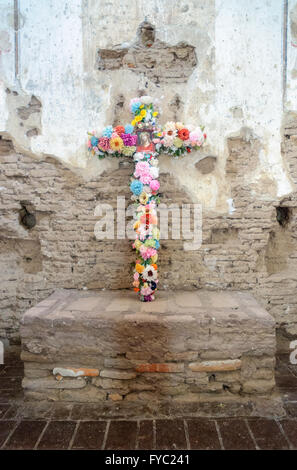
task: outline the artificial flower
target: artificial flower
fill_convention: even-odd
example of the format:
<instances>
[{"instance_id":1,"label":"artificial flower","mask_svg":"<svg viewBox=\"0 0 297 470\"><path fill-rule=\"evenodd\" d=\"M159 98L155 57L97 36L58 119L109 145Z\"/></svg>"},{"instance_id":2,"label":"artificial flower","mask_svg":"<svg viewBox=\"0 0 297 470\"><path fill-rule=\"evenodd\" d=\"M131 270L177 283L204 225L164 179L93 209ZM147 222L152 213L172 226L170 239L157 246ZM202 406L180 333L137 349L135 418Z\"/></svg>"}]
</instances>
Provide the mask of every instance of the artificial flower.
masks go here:
<instances>
[{"instance_id":1,"label":"artificial flower","mask_svg":"<svg viewBox=\"0 0 297 470\"><path fill-rule=\"evenodd\" d=\"M109 138L105 137L101 137L98 142L98 146L101 150L106 151L110 149Z\"/></svg>"},{"instance_id":2,"label":"artificial flower","mask_svg":"<svg viewBox=\"0 0 297 470\"><path fill-rule=\"evenodd\" d=\"M158 112L156 111L154 112L153 113L154 118L155 117L158 116Z\"/></svg>"},{"instance_id":3,"label":"artificial flower","mask_svg":"<svg viewBox=\"0 0 297 470\"><path fill-rule=\"evenodd\" d=\"M123 141L125 146L136 146L137 142L137 135L134 135L123 133L122 132L121 137Z\"/></svg>"},{"instance_id":4,"label":"artificial flower","mask_svg":"<svg viewBox=\"0 0 297 470\"><path fill-rule=\"evenodd\" d=\"M133 193L134 194L138 196L142 193L143 188L143 184L138 180L133 180L130 185L130 189Z\"/></svg>"},{"instance_id":5,"label":"artificial flower","mask_svg":"<svg viewBox=\"0 0 297 470\"><path fill-rule=\"evenodd\" d=\"M125 131L123 131L127 134L132 134L134 128L131 124L127 124L126 126L125 124Z\"/></svg>"},{"instance_id":6,"label":"artificial flower","mask_svg":"<svg viewBox=\"0 0 297 470\"><path fill-rule=\"evenodd\" d=\"M189 129L183 128L178 130L178 137L182 140L188 140L189 138L189 134L190 134L188 130Z\"/></svg>"},{"instance_id":7,"label":"artificial flower","mask_svg":"<svg viewBox=\"0 0 297 470\"><path fill-rule=\"evenodd\" d=\"M193 142L202 141L203 139L203 134L200 128L196 128L194 131L190 132L189 137L190 140L193 144Z\"/></svg>"},{"instance_id":8,"label":"artificial flower","mask_svg":"<svg viewBox=\"0 0 297 470\"><path fill-rule=\"evenodd\" d=\"M151 166L150 171L150 175L151 175L153 179L155 179L159 177L159 169L157 167L153 166Z\"/></svg>"},{"instance_id":9,"label":"artificial flower","mask_svg":"<svg viewBox=\"0 0 297 470\"><path fill-rule=\"evenodd\" d=\"M122 149L122 154L126 156L132 156L136 149L136 147L134 146L124 146Z\"/></svg>"},{"instance_id":10,"label":"artificial flower","mask_svg":"<svg viewBox=\"0 0 297 470\"><path fill-rule=\"evenodd\" d=\"M160 232L158 228L156 227L154 227L152 231L153 238L157 240L161 239L160 238Z\"/></svg>"},{"instance_id":11,"label":"artificial flower","mask_svg":"<svg viewBox=\"0 0 297 470\"><path fill-rule=\"evenodd\" d=\"M155 248L155 240L153 239L147 239L144 244L145 244L146 247L150 247Z\"/></svg>"},{"instance_id":12,"label":"artificial flower","mask_svg":"<svg viewBox=\"0 0 297 470\"><path fill-rule=\"evenodd\" d=\"M142 287L140 293L141 291L141 294L145 296L149 296L152 292L151 288L149 287Z\"/></svg>"},{"instance_id":13,"label":"artificial flower","mask_svg":"<svg viewBox=\"0 0 297 470\"><path fill-rule=\"evenodd\" d=\"M135 272L133 276L133 277L136 282L139 278L139 273L137 272Z\"/></svg>"},{"instance_id":14,"label":"artificial flower","mask_svg":"<svg viewBox=\"0 0 297 470\"><path fill-rule=\"evenodd\" d=\"M166 135L163 140L163 144L165 147L169 147L173 146L174 138L174 136Z\"/></svg>"},{"instance_id":15,"label":"artificial flower","mask_svg":"<svg viewBox=\"0 0 297 470\"><path fill-rule=\"evenodd\" d=\"M124 127L119 125L120 126L116 126L114 130L115 130L116 133L120 136L121 136L121 134L125 133L125 129Z\"/></svg>"},{"instance_id":16,"label":"artificial flower","mask_svg":"<svg viewBox=\"0 0 297 470\"><path fill-rule=\"evenodd\" d=\"M177 130L183 129L184 126L183 125L181 122L177 122L176 121L175 126Z\"/></svg>"},{"instance_id":17,"label":"artificial flower","mask_svg":"<svg viewBox=\"0 0 297 470\"><path fill-rule=\"evenodd\" d=\"M142 103L148 105L152 103L153 103L153 98L147 95L146 96L142 96L140 99Z\"/></svg>"},{"instance_id":18,"label":"artificial flower","mask_svg":"<svg viewBox=\"0 0 297 470\"><path fill-rule=\"evenodd\" d=\"M137 239L136 239L134 243L136 249L139 250L140 250L140 249L142 245L141 241Z\"/></svg>"},{"instance_id":19,"label":"artificial flower","mask_svg":"<svg viewBox=\"0 0 297 470\"><path fill-rule=\"evenodd\" d=\"M144 161L141 161L137 163L135 167L134 176L137 178L141 176L143 174L148 174L150 169L150 166L148 162Z\"/></svg>"},{"instance_id":20,"label":"artificial flower","mask_svg":"<svg viewBox=\"0 0 297 470\"><path fill-rule=\"evenodd\" d=\"M120 151L122 148L124 144L123 145L123 140L119 137L113 137L112 139L111 137L109 144L110 142L110 148L115 151Z\"/></svg>"},{"instance_id":21,"label":"artificial flower","mask_svg":"<svg viewBox=\"0 0 297 470\"><path fill-rule=\"evenodd\" d=\"M135 267L136 272L141 273L143 273L144 269L145 269L143 265L137 263Z\"/></svg>"},{"instance_id":22,"label":"artificial flower","mask_svg":"<svg viewBox=\"0 0 297 470\"><path fill-rule=\"evenodd\" d=\"M139 283L140 285L139 281L134 281L133 284L134 287L139 287Z\"/></svg>"},{"instance_id":23,"label":"artificial flower","mask_svg":"<svg viewBox=\"0 0 297 470\"><path fill-rule=\"evenodd\" d=\"M183 141L178 137L176 137L173 141L173 145L177 148L178 148L182 147L183 143Z\"/></svg>"},{"instance_id":24,"label":"artificial flower","mask_svg":"<svg viewBox=\"0 0 297 470\"><path fill-rule=\"evenodd\" d=\"M142 192L139 197L139 200L141 204L145 205L148 201L149 197L148 194L147 194L144 192Z\"/></svg>"},{"instance_id":25,"label":"artificial flower","mask_svg":"<svg viewBox=\"0 0 297 470\"><path fill-rule=\"evenodd\" d=\"M152 179L151 175L148 173L143 173L140 177L140 181L145 185L150 184L150 183Z\"/></svg>"},{"instance_id":26,"label":"artificial flower","mask_svg":"<svg viewBox=\"0 0 297 470\"><path fill-rule=\"evenodd\" d=\"M160 187L160 184L158 180L152 180L150 183L150 187L152 190L153 191L158 191Z\"/></svg>"},{"instance_id":27,"label":"artificial flower","mask_svg":"<svg viewBox=\"0 0 297 470\"><path fill-rule=\"evenodd\" d=\"M151 261L152 259L152 264L156 263L158 259L158 254L154 254L156 255L152 256Z\"/></svg>"},{"instance_id":28,"label":"artificial flower","mask_svg":"<svg viewBox=\"0 0 297 470\"><path fill-rule=\"evenodd\" d=\"M104 128L102 133L103 137L108 137L109 139L112 135L113 131L113 127L112 126L108 126Z\"/></svg>"},{"instance_id":29,"label":"artificial flower","mask_svg":"<svg viewBox=\"0 0 297 470\"><path fill-rule=\"evenodd\" d=\"M164 131L165 135L171 136L175 136L177 132L175 127L175 123L173 122L167 122L164 127Z\"/></svg>"},{"instance_id":30,"label":"artificial flower","mask_svg":"<svg viewBox=\"0 0 297 470\"><path fill-rule=\"evenodd\" d=\"M142 273L142 277L144 280L151 281L155 281L157 278L157 272L153 266L147 266Z\"/></svg>"},{"instance_id":31,"label":"artificial flower","mask_svg":"<svg viewBox=\"0 0 297 470\"><path fill-rule=\"evenodd\" d=\"M140 115L136 115L138 116L135 116L135 121L138 122L142 120L142 117Z\"/></svg>"},{"instance_id":32,"label":"artificial flower","mask_svg":"<svg viewBox=\"0 0 297 470\"><path fill-rule=\"evenodd\" d=\"M91 140L91 145L93 146L97 146L98 142L98 138L94 136L92 138L91 136L90 142Z\"/></svg>"},{"instance_id":33,"label":"artificial flower","mask_svg":"<svg viewBox=\"0 0 297 470\"><path fill-rule=\"evenodd\" d=\"M130 108L132 113L134 114L139 110L141 103L139 100L140 99L135 98L130 101Z\"/></svg>"}]
</instances>

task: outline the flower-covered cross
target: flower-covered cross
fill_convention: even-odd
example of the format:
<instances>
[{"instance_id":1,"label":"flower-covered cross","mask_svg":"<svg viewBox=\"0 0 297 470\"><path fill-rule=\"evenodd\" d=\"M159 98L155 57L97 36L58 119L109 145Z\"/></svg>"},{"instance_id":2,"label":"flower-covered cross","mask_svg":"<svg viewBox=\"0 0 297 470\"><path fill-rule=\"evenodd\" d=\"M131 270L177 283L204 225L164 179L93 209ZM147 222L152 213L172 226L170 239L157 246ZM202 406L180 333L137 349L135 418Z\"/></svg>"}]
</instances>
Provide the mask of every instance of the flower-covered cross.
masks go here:
<instances>
[{"instance_id":1,"label":"flower-covered cross","mask_svg":"<svg viewBox=\"0 0 297 470\"><path fill-rule=\"evenodd\" d=\"M91 154L100 159L111 156L115 157L128 156L133 157L135 164L135 170L130 182L130 189L132 193L132 199L135 204L134 222L135 239L132 246L136 250L137 256L133 276L133 282L134 290L139 293L141 301L154 301L158 283L158 268L157 264L160 234L158 227L157 212L157 206L159 202L158 192L160 187L159 181L158 156L162 153L168 154L174 157L180 157L200 148L207 137L202 127L186 126L179 122L167 122L163 128L157 124L158 111L154 107L154 100L148 96L143 96L139 98L133 98L130 103L130 109L134 116L132 122L123 126L108 126L104 128L101 136L96 136L95 132L89 133L88 148Z\"/></svg>"}]
</instances>

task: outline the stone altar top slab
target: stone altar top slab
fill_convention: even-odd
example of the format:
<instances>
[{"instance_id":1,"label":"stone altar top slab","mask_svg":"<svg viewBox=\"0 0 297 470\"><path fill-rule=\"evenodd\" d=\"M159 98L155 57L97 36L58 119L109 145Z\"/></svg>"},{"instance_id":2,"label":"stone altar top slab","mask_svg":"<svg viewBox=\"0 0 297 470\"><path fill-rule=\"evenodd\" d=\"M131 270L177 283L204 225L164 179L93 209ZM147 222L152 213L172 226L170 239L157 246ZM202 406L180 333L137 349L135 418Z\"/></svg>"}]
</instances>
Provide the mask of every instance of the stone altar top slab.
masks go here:
<instances>
[{"instance_id":1,"label":"stone altar top slab","mask_svg":"<svg viewBox=\"0 0 297 470\"><path fill-rule=\"evenodd\" d=\"M124 290L112 291L94 291L62 290L56 291L48 298L27 311L23 316L22 324L27 325L37 320L43 323L49 323L53 325L62 321L69 323L82 320L113 321L123 320L137 322L186 322L197 322L201 324L242 324L246 327L249 323L253 330L257 324L274 328L275 322L272 316L263 308L259 304L249 292L229 291L215 291L199 290L194 292L190 291L162 291L158 293L158 298L155 302L139 303L132 292Z\"/></svg>"}]
</instances>

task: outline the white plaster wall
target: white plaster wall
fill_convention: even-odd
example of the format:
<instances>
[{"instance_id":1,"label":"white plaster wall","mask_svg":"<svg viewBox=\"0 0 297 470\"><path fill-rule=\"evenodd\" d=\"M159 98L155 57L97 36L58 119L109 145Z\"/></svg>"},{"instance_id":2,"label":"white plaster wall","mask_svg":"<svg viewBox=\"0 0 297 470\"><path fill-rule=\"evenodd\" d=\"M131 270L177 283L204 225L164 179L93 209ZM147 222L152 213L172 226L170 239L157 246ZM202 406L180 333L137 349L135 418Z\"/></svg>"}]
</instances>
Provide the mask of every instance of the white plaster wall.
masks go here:
<instances>
[{"instance_id":1,"label":"white plaster wall","mask_svg":"<svg viewBox=\"0 0 297 470\"><path fill-rule=\"evenodd\" d=\"M108 123L113 95L119 90L132 97L145 80L130 72L97 72L94 67L96 50L100 47L109 47L134 40L137 27L145 17L155 25L158 38L171 44L186 41L195 46L198 58L198 66L186 85L164 86L159 89L149 84L150 94L164 96L162 107L165 121L168 97L177 91L183 96L185 104L183 119L188 123L205 123L209 139L205 152L217 155L219 162L217 174L198 177L192 174L193 165L201 156L181 163L164 158L162 165L177 175L182 184L186 185L195 199L200 200L208 207L227 210L228 186L223 178L226 155L226 137L239 133L242 127L248 127L261 141L260 167L249 177L256 181L266 174L276 181L278 197L291 191L291 186L283 168L280 150L282 114L282 48L283 2L279 0L211 0L207 2L203 0L114 0L110 2L99 0L20 0L21 28L19 32L20 67L19 82L14 79L14 54L12 1L0 0L2 13L0 30L7 31L12 46L9 51L3 51L0 57L1 82L0 87L0 131L9 133L9 113L4 91L7 85L24 93L37 95L42 104L42 134L26 141L21 134L13 135L16 145L37 155L50 154L74 167L81 168L90 166L85 146L87 130L99 129ZM103 161L90 164L93 171L101 171L113 163ZM293 103L296 80L288 89L288 102ZM294 61L290 53L289 64Z\"/></svg>"},{"instance_id":2,"label":"white plaster wall","mask_svg":"<svg viewBox=\"0 0 297 470\"><path fill-rule=\"evenodd\" d=\"M292 35L291 24L291 18L293 14L297 24L297 0L288 0L288 22L287 61L287 80L286 101L285 105L287 110L297 112L297 35Z\"/></svg>"}]
</instances>

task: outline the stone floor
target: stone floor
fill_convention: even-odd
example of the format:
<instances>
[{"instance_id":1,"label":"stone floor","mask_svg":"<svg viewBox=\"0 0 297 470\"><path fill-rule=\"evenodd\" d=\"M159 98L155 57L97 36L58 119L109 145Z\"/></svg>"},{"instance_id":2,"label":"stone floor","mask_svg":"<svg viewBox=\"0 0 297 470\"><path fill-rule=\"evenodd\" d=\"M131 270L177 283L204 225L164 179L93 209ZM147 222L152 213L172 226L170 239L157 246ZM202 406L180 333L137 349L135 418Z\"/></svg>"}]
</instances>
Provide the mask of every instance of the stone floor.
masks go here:
<instances>
[{"instance_id":1,"label":"stone floor","mask_svg":"<svg viewBox=\"0 0 297 470\"><path fill-rule=\"evenodd\" d=\"M276 380L282 395L287 416L280 420L253 418L207 419L209 418L163 420L95 420L94 411L90 405L78 405L59 407L48 406L41 409L36 403L33 410L24 402L21 386L23 368L17 349L6 358L5 365L0 366L0 449L7 449L129 449L286 449L297 449L297 367L289 364L287 355L277 357Z\"/></svg>"}]
</instances>

